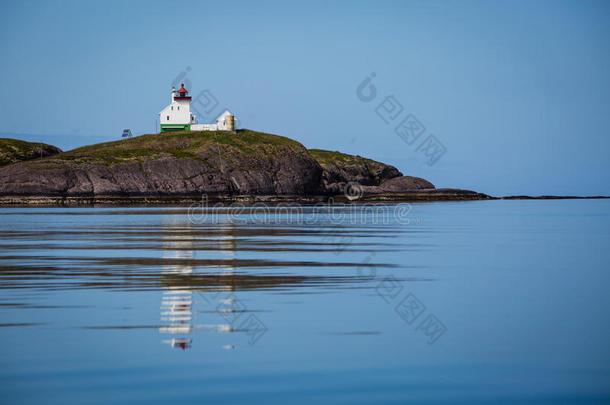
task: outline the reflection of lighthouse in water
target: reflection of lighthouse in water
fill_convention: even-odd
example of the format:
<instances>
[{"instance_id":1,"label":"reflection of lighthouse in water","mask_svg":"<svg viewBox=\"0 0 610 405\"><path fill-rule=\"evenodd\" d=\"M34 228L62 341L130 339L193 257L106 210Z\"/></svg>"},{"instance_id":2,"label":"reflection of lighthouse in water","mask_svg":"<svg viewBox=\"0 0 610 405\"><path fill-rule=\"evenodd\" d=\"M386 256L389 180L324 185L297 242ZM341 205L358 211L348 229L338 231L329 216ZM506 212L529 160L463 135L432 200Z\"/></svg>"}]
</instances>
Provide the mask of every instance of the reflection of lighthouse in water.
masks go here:
<instances>
[{"instance_id":1,"label":"reflection of lighthouse in water","mask_svg":"<svg viewBox=\"0 0 610 405\"><path fill-rule=\"evenodd\" d=\"M187 285L172 285L171 281L177 275L190 275L193 271L192 266L184 264L165 265L161 275L169 278L170 282L163 293L161 305L161 321L169 324L160 327L160 332L171 335L171 339L162 341L176 348L180 348L184 350L190 347L192 340L186 336L191 332L193 327L192 323L193 313L192 308L193 300L191 287ZM195 256L192 250L192 241L189 236L177 232L181 227L174 224L164 236L163 248L164 252L163 257L173 259L191 259Z\"/></svg>"},{"instance_id":2,"label":"reflection of lighthouse in water","mask_svg":"<svg viewBox=\"0 0 610 405\"><path fill-rule=\"evenodd\" d=\"M193 316L198 312L193 309L193 286L189 284L189 276L193 274L193 267L187 262L195 257L193 245L196 241L191 231L191 223L180 218L180 221L164 225L163 257L169 259L183 260L183 263L174 263L163 266L162 277L169 281L163 292L161 304L161 321L165 324L158 329L162 333L170 335L172 339L165 339L161 341L175 348L187 349L191 347L192 340L189 336L197 329L219 332L233 332L233 327L228 324L206 325L195 326ZM216 249L210 249L220 251L223 259L234 259L235 243L231 225L222 224L217 227L206 228L212 235ZM225 302L220 295L221 292L234 291L234 286L229 283L223 285L219 282L212 285L213 291L202 291L197 294L215 310L217 302ZM220 264L209 268L219 277L230 279L233 274L233 265L227 264ZM233 346L227 344L225 348Z\"/></svg>"}]
</instances>

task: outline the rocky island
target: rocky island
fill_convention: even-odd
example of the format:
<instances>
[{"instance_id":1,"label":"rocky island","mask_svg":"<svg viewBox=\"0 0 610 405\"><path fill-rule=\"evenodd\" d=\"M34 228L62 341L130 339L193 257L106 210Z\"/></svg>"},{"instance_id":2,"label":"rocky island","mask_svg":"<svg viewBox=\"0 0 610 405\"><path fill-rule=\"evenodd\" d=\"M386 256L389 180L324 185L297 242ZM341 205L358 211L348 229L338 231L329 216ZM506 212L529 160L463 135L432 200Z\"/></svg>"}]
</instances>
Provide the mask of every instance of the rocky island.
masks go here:
<instances>
[{"instance_id":1,"label":"rocky island","mask_svg":"<svg viewBox=\"0 0 610 405\"><path fill-rule=\"evenodd\" d=\"M8 141L0 145L0 157L4 158L0 173L0 204L144 204L167 203L178 204L199 199L204 194L216 200L279 201L315 202L332 197L338 200L388 201L467 200L492 198L484 194L458 189L438 189L431 183L421 178L405 176L395 167L369 159L337 152L306 148L290 138L243 129L233 133L225 131L184 131L145 135L113 142L91 145L64 152L48 145L35 153L9 154Z\"/></svg>"}]
</instances>

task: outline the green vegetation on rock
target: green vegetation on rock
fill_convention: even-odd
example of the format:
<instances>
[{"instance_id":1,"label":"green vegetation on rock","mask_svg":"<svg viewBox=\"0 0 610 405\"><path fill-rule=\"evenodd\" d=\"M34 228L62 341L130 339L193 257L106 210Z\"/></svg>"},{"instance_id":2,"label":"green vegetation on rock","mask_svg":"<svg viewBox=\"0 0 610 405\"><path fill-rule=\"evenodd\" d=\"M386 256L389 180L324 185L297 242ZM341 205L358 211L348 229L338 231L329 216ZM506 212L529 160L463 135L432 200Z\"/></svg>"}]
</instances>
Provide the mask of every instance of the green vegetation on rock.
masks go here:
<instances>
[{"instance_id":1,"label":"green vegetation on rock","mask_svg":"<svg viewBox=\"0 0 610 405\"><path fill-rule=\"evenodd\" d=\"M86 146L63 153L55 158L64 160L87 161L101 161L110 162L139 161L165 154L169 154L177 158L184 158L199 159L198 152L216 144L236 149L237 151L256 154L262 147L275 146L286 146L304 150L304 146L297 142L286 137L247 130L240 130L235 133L219 131L203 131L199 132L187 131L181 131L158 134L150 134L122 140Z\"/></svg>"},{"instance_id":2,"label":"green vegetation on rock","mask_svg":"<svg viewBox=\"0 0 610 405\"><path fill-rule=\"evenodd\" d=\"M331 151L319 149L309 149L309 153L320 163L328 164L329 163L353 163L359 163L365 161L376 163L375 161L358 156L352 155L347 154L336 151Z\"/></svg>"},{"instance_id":3,"label":"green vegetation on rock","mask_svg":"<svg viewBox=\"0 0 610 405\"><path fill-rule=\"evenodd\" d=\"M34 159L48 156L60 153L60 149L54 146L42 143L33 143L15 139L5 138L0 138L0 166L3 166L20 161Z\"/></svg>"},{"instance_id":4,"label":"green vegetation on rock","mask_svg":"<svg viewBox=\"0 0 610 405\"><path fill-rule=\"evenodd\" d=\"M330 164L349 165L367 165L373 170L381 167L385 167L389 165L370 159L355 155L350 155L336 151L332 151L317 149L308 149L310 155L320 163L323 167Z\"/></svg>"}]
</instances>

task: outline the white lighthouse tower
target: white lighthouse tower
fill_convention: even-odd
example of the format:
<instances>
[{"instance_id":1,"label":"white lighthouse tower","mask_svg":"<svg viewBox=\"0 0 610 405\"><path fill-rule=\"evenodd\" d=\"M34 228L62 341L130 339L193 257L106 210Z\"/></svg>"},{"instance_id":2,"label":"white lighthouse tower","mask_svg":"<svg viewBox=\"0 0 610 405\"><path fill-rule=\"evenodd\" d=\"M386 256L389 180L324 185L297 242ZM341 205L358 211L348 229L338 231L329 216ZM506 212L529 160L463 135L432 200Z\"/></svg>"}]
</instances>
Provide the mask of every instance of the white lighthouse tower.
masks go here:
<instances>
[{"instance_id":1,"label":"white lighthouse tower","mask_svg":"<svg viewBox=\"0 0 610 405\"><path fill-rule=\"evenodd\" d=\"M184 88L184 84L181 84L181 88L177 91L173 87L171 93L171 104L164 108L159 114L161 132L174 131L191 130L191 124L196 123L196 117L191 112L190 106L191 98L188 94L188 91Z\"/></svg>"}]
</instances>

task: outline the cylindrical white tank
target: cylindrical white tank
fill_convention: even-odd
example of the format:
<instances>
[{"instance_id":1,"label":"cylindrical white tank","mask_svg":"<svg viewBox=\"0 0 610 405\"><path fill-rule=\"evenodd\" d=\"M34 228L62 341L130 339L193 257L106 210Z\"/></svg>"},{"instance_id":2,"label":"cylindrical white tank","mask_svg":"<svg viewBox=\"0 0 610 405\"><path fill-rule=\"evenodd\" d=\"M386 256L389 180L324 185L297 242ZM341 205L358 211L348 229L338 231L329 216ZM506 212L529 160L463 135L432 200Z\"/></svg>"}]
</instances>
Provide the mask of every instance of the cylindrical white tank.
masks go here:
<instances>
[{"instance_id":1,"label":"cylindrical white tank","mask_svg":"<svg viewBox=\"0 0 610 405\"><path fill-rule=\"evenodd\" d=\"M231 114L226 117L226 123L227 131L235 131L235 119L234 115Z\"/></svg>"}]
</instances>

